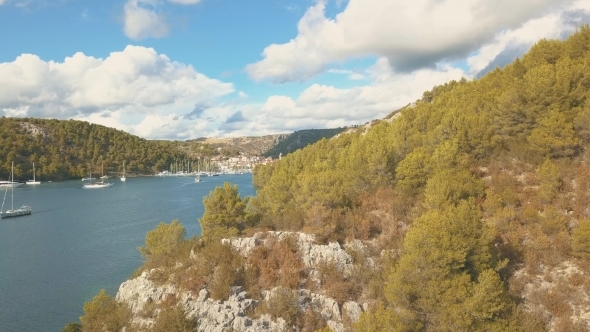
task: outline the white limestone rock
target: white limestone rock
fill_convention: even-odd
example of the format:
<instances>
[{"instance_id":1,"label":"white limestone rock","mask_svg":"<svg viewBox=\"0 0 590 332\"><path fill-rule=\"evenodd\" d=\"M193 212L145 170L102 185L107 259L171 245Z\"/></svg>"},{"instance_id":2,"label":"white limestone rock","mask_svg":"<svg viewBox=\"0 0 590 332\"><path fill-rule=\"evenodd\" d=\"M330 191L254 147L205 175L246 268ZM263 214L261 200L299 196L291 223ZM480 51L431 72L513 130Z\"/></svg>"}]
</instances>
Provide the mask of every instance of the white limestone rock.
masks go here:
<instances>
[{"instance_id":1,"label":"white limestone rock","mask_svg":"<svg viewBox=\"0 0 590 332\"><path fill-rule=\"evenodd\" d=\"M362 309L360 305L356 302L352 301L348 301L343 304L342 309L343 315L347 316L350 320L354 322L358 321L363 310Z\"/></svg>"},{"instance_id":2,"label":"white limestone rock","mask_svg":"<svg viewBox=\"0 0 590 332\"><path fill-rule=\"evenodd\" d=\"M298 232L290 232L271 231L264 233L256 233L253 237L245 238L237 238L223 239L222 243L230 244L240 252L243 256L247 256L257 245L265 245L269 239L274 237L279 240L283 240L290 237L295 239L299 247L304 265L309 268L316 268L322 264L331 262L335 264L337 268L344 272L345 274L349 274L353 266L353 261L351 256L336 242L332 242L327 245L320 245L314 244L315 238L314 234L309 234Z\"/></svg>"},{"instance_id":3,"label":"white limestone rock","mask_svg":"<svg viewBox=\"0 0 590 332\"><path fill-rule=\"evenodd\" d=\"M162 286L156 286L153 282L148 279L149 273L145 270L139 277L124 282L120 285L118 293L116 295L116 300L120 302L124 302L128 303L132 313L136 315L140 313L147 304L154 302L159 302L164 300L169 296L174 296L177 294L177 290L175 286L167 284Z\"/></svg>"},{"instance_id":4,"label":"white limestone rock","mask_svg":"<svg viewBox=\"0 0 590 332\"><path fill-rule=\"evenodd\" d=\"M174 296L185 311L188 318L197 319L199 332L213 332L240 331L248 332L295 331L281 318L274 320L267 314L257 318L249 317L248 313L252 311L259 305L259 301L250 298L242 287L232 287L230 296L226 301L210 299L208 290L203 289L196 293L178 290L172 279L162 285L157 285L149 280L149 272L144 271L140 276L122 283L116 296L116 300L128 304L134 316L134 323L144 327L153 324L153 318L141 316L149 303L159 304L169 296ZM283 240L289 237L296 241L305 266L311 270L309 277L319 283L320 277L317 269L321 264L332 262L346 275L353 269L353 258L336 242L325 245L314 244L315 235L296 232L268 232L255 234L253 237L224 239L224 243L230 244L246 257L256 246L271 244L266 241ZM350 301L345 303L341 309L336 301L330 297L303 289L297 291L299 309L303 312L310 308L322 315L334 332L345 332L343 319L346 318L353 322L357 321L363 309L358 303ZM359 251L365 250L364 243L357 241L344 245L348 248ZM261 293L267 301L273 293L277 291L278 287Z\"/></svg>"}]
</instances>

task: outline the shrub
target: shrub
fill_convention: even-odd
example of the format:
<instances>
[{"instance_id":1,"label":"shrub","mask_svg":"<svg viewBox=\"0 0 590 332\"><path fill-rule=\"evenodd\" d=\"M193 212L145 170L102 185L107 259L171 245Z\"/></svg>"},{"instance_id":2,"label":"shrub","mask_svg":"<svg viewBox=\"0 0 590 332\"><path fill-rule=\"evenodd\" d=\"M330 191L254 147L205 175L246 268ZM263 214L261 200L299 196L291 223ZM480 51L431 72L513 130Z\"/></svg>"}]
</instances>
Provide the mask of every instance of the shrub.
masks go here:
<instances>
[{"instance_id":1,"label":"shrub","mask_svg":"<svg viewBox=\"0 0 590 332\"><path fill-rule=\"evenodd\" d=\"M86 332L103 331L119 331L127 326L130 316L130 310L126 305L119 303L113 298L108 295L103 288L91 301L85 303L83 309L85 314L80 319L82 323L82 331Z\"/></svg>"},{"instance_id":2,"label":"shrub","mask_svg":"<svg viewBox=\"0 0 590 332\"><path fill-rule=\"evenodd\" d=\"M178 220L174 220L169 224L161 222L154 230L147 232L145 240L145 246L138 248L144 257L147 265L153 265L157 266L174 261L174 256L185 239L186 232L184 227Z\"/></svg>"},{"instance_id":3,"label":"shrub","mask_svg":"<svg viewBox=\"0 0 590 332\"><path fill-rule=\"evenodd\" d=\"M303 264L298 249L298 245L295 239L286 238L285 240L279 241L268 239L266 246L257 246L250 254L248 260L249 264L248 271L249 278L248 287L252 289L270 289L277 286L289 288L297 288L303 275Z\"/></svg>"},{"instance_id":4,"label":"shrub","mask_svg":"<svg viewBox=\"0 0 590 332\"><path fill-rule=\"evenodd\" d=\"M287 288L281 287L274 290L273 293L265 303L263 303L262 311L270 314L273 319L280 317L284 319L289 325L294 325L296 323L299 312L298 298L296 292Z\"/></svg>"},{"instance_id":5,"label":"shrub","mask_svg":"<svg viewBox=\"0 0 590 332\"><path fill-rule=\"evenodd\" d=\"M167 332L171 331L180 332L189 332L196 331L197 323L195 319L188 319L186 316L184 310L179 306L176 305L172 306L167 306L161 309L157 317L153 326L150 331L153 332Z\"/></svg>"},{"instance_id":6,"label":"shrub","mask_svg":"<svg viewBox=\"0 0 590 332\"><path fill-rule=\"evenodd\" d=\"M573 240L572 247L574 254L579 257L586 258L590 258L590 220L587 219L580 222L578 227L573 230L572 235Z\"/></svg>"}]
</instances>

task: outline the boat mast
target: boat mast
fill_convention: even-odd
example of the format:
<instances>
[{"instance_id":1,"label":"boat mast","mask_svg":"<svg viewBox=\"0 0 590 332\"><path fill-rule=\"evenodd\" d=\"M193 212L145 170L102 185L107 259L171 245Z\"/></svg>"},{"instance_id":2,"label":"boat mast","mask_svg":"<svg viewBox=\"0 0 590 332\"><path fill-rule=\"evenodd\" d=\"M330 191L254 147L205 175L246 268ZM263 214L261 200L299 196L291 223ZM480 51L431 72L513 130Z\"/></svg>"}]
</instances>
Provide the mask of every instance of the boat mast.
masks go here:
<instances>
[{"instance_id":1,"label":"boat mast","mask_svg":"<svg viewBox=\"0 0 590 332\"><path fill-rule=\"evenodd\" d=\"M12 206L11 210L14 210L13 198L14 182L14 170L13 172L14 165L14 161L12 162L11 175L11 199L12 203L11 206Z\"/></svg>"}]
</instances>

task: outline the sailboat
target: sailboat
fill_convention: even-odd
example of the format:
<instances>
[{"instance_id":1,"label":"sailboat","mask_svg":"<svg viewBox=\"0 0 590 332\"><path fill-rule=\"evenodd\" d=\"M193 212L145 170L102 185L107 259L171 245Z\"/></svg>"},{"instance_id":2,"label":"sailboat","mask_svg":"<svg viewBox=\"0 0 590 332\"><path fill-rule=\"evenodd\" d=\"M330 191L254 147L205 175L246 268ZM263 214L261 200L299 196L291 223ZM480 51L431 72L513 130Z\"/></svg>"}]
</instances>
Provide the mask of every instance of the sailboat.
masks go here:
<instances>
[{"instance_id":1,"label":"sailboat","mask_svg":"<svg viewBox=\"0 0 590 332\"><path fill-rule=\"evenodd\" d=\"M15 217L27 215L31 214L32 210L30 206L26 206L24 205L17 209L14 209L14 186L11 186L11 209L4 211L4 205L8 189L6 189L2 205L0 212L0 217L3 218ZM11 178L12 183L14 179L14 162L12 162Z\"/></svg>"},{"instance_id":2,"label":"sailboat","mask_svg":"<svg viewBox=\"0 0 590 332\"><path fill-rule=\"evenodd\" d=\"M91 170L90 168L89 170L89 177L82 178L82 181L91 181L95 179L93 178L92 178L91 174ZM90 167L90 166L89 164L89 169Z\"/></svg>"},{"instance_id":3,"label":"sailboat","mask_svg":"<svg viewBox=\"0 0 590 332\"><path fill-rule=\"evenodd\" d=\"M12 179L8 178L10 179L5 181L0 181L0 187L12 188L13 187L19 187L25 184L22 182L16 182Z\"/></svg>"},{"instance_id":4,"label":"sailboat","mask_svg":"<svg viewBox=\"0 0 590 332\"><path fill-rule=\"evenodd\" d=\"M200 176L200 169L198 161L197 164L197 170L194 181L196 182L200 182L201 181Z\"/></svg>"},{"instance_id":5,"label":"sailboat","mask_svg":"<svg viewBox=\"0 0 590 332\"><path fill-rule=\"evenodd\" d=\"M104 181L104 177L101 177L101 182L95 182L87 183L83 185L83 188L88 189L103 188L107 188L113 186L113 183L105 183ZM90 173L90 178L92 178L91 175Z\"/></svg>"},{"instance_id":6,"label":"sailboat","mask_svg":"<svg viewBox=\"0 0 590 332\"><path fill-rule=\"evenodd\" d=\"M41 183L40 181L36 181L35 169L35 165L33 161L33 180L27 180L26 183L28 185L37 185Z\"/></svg>"},{"instance_id":7,"label":"sailboat","mask_svg":"<svg viewBox=\"0 0 590 332\"><path fill-rule=\"evenodd\" d=\"M104 175L104 161L103 161L101 156L102 170L102 176L99 178L103 179L107 179L108 177L108 175Z\"/></svg>"},{"instance_id":8,"label":"sailboat","mask_svg":"<svg viewBox=\"0 0 590 332\"><path fill-rule=\"evenodd\" d=\"M123 167L123 176L119 179L123 182L127 181L126 180L125 171L125 162L124 160Z\"/></svg>"}]
</instances>

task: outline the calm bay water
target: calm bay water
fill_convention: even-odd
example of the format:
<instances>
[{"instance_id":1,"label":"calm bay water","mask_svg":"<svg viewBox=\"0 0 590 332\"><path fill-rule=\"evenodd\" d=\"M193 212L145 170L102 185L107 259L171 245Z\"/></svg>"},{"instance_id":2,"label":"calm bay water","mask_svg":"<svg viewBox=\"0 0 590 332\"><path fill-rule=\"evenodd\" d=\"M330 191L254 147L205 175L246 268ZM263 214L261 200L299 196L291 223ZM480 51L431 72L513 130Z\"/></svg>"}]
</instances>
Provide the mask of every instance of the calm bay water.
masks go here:
<instances>
[{"instance_id":1,"label":"calm bay water","mask_svg":"<svg viewBox=\"0 0 590 332\"><path fill-rule=\"evenodd\" d=\"M116 178L107 180L115 183L114 187L99 189L82 189L82 181L44 182L38 186L23 186L14 190L15 207L25 204L33 207L33 215L0 220L0 331L8 332L25 331L59 331L69 322L78 322L78 317L83 314L83 304L104 288L111 296L115 295L120 284L129 278L132 272L142 264L142 258L137 248L143 245L146 233L162 222L168 223L177 218L187 230L187 236L200 235L198 220L204 212L202 200L211 190L227 181L238 185L241 196L254 195L251 174L200 178L201 182L195 183L193 177L158 177L128 178L125 183ZM9 191L6 204L10 204Z\"/></svg>"}]
</instances>

